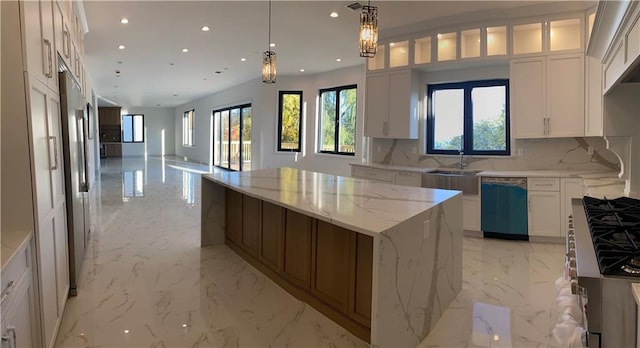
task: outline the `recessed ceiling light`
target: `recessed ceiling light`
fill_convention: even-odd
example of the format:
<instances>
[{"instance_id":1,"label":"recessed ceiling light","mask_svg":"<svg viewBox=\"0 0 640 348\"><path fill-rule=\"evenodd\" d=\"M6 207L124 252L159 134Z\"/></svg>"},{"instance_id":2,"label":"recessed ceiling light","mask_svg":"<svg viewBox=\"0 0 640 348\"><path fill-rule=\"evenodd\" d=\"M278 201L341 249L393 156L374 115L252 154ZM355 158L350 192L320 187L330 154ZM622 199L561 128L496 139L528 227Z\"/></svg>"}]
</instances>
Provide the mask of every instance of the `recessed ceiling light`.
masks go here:
<instances>
[{"instance_id":1,"label":"recessed ceiling light","mask_svg":"<svg viewBox=\"0 0 640 348\"><path fill-rule=\"evenodd\" d=\"M270 47L274 47L277 45L274 43L270 43L269 47L270 45Z\"/></svg>"},{"instance_id":2,"label":"recessed ceiling light","mask_svg":"<svg viewBox=\"0 0 640 348\"><path fill-rule=\"evenodd\" d=\"M240 59L243 63L244 62L246 61L246 57L245 59L244 57Z\"/></svg>"},{"instance_id":3,"label":"recessed ceiling light","mask_svg":"<svg viewBox=\"0 0 640 348\"><path fill-rule=\"evenodd\" d=\"M300 72L304 72L306 70L302 68L301 67Z\"/></svg>"},{"instance_id":4,"label":"recessed ceiling light","mask_svg":"<svg viewBox=\"0 0 640 348\"><path fill-rule=\"evenodd\" d=\"M207 31L208 31L211 29L207 26L203 26L201 29L201 30L206 32Z\"/></svg>"},{"instance_id":5,"label":"recessed ceiling light","mask_svg":"<svg viewBox=\"0 0 640 348\"><path fill-rule=\"evenodd\" d=\"M339 14L338 13L334 11L335 12L331 12L330 15L330 17L335 18L339 17Z\"/></svg>"},{"instance_id":6,"label":"recessed ceiling light","mask_svg":"<svg viewBox=\"0 0 640 348\"><path fill-rule=\"evenodd\" d=\"M128 24L129 22L130 21L126 18L122 18L120 22L123 24Z\"/></svg>"},{"instance_id":7,"label":"recessed ceiling light","mask_svg":"<svg viewBox=\"0 0 640 348\"><path fill-rule=\"evenodd\" d=\"M126 334L128 334L130 331L131 330L125 329L124 332Z\"/></svg>"},{"instance_id":8,"label":"recessed ceiling light","mask_svg":"<svg viewBox=\"0 0 640 348\"><path fill-rule=\"evenodd\" d=\"M186 48L183 48L182 51L184 53L186 53L190 51Z\"/></svg>"},{"instance_id":9,"label":"recessed ceiling light","mask_svg":"<svg viewBox=\"0 0 640 348\"><path fill-rule=\"evenodd\" d=\"M207 79L208 78L204 78L202 79L206 81Z\"/></svg>"},{"instance_id":10,"label":"recessed ceiling light","mask_svg":"<svg viewBox=\"0 0 640 348\"><path fill-rule=\"evenodd\" d=\"M336 60L337 62L341 62L341 58L337 58Z\"/></svg>"},{"instance_id":11,"label":"recessed ceiling light","mask_svg":"<svg viewBox=\"0 0 640 348\"><path fill-rule=\"evenodd\" d=\"M176 63L171 63L173 62L169 63L170 66L174 66L175 64Z\"/></svg>"},{"instance_id":12,"label":"recessed ceiling light","mask_svg":"<svg viewBox=\"0 0 640 348\"><path fill-rule=\"evenodd\" d=\"M179 95L177 94L173 94L174 97L177 97Z\"/></svg>"},{"instance_id":13,"label":"recessed ceiling light","mask_svg":"<svg viewBox=\"0 0 640 348\"><path fill-rule=\"evenodd\" d=\"M160 107L162 105L160 104L156 104L157 107Z\"/></svg>"},{"instance_id":14,"label":"recessed ceiling light","mask_svg":"<svg viewBox=\"0 0 640 348\"><path fill-rule=\"evenodd\" d=\"M120 61L117 61L118 64L122 64L124 62Z\"/></svg>"},{"instance_id":15,"label":"recessed ceiling light","mask_svg":"<svg viewBox=\"0 0 640 348\"><path fill-rule=\"evenodd\" d=\"M124 45L120 45L119 44L118 49L123 50L125 49L125 46Z\"/></svg>"}]
</instances>

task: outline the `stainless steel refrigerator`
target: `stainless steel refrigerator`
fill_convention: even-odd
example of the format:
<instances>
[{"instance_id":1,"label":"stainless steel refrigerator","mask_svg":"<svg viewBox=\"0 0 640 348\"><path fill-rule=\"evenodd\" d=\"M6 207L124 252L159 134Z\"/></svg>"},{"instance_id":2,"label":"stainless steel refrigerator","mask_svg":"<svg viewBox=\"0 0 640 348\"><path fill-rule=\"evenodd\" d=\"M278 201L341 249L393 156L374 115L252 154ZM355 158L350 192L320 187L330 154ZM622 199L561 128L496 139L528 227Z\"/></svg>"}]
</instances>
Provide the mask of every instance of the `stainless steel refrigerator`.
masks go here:
<instances>
[{"instance_id":1,"label":"stainless steel refrigerator","mask_svg":"<svg viewBox=\"0 0 640 348\"><path fill-rule=\"evenodd\" d=\"M70 72L65 70L59 73L59 81L61 104L62 132L63 146L66 200L68 235L70 278L70 296L77 296L78 279L89 237L89 191L87 157L87 124L86 105L78 84Z\"/></svg>"}]
</instances>

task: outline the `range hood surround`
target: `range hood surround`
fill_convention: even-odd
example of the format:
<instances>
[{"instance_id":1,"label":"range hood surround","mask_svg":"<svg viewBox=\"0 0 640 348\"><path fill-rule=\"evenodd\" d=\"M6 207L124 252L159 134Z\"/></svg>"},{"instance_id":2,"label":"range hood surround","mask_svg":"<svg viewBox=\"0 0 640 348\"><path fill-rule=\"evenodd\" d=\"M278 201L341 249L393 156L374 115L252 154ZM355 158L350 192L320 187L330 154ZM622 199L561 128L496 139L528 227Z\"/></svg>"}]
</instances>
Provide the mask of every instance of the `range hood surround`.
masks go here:
<instances>
[{"instance_id":1,"label":"range hood surround","mask_svg":"<svg viewBox=\"0 0 640 348\"><path fill-rule=\"evenodd\" d=\"M616 155L620 162L620 169L619 177L626 181L625 193L629 195L640 194L640 83L627 83L615 86L603 97L604 137L608 149Z\"/></svg>"}]
</instances>

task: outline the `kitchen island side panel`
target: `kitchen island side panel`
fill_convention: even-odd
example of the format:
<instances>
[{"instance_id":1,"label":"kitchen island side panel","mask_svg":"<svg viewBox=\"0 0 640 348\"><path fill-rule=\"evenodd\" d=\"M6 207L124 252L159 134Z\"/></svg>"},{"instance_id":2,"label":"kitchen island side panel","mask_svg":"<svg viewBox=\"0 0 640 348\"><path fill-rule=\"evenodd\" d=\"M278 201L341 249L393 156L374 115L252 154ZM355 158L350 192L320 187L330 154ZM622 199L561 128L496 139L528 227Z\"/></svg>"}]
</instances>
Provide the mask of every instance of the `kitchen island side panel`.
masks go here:
<instances>
[{"instance_id":1,"label":"kitchen island side panel","mask_svg":"<svg viewBox=\"0 0 640 348\"><path fill-rule=\"evenodd\" d=\"M217 245L221 245L225 243L226 213L226 190L224 186L215 183L210 180L202 178L201 183L201 247Z\"/></svg>"},{"instance_id":2,"label":"kitchen island side panel","mask_svg":"<svg viewBox=\"0 0 640 348\"><path fill-rule=\"evenodd\" d=\"M380 234L374 241L373 297L371 339L372 347L415 347L424 339L437 323L443 313L462 288L462 195L459 194L431 209L419 214L399 225Z\"/></svg>"}]
</instances>

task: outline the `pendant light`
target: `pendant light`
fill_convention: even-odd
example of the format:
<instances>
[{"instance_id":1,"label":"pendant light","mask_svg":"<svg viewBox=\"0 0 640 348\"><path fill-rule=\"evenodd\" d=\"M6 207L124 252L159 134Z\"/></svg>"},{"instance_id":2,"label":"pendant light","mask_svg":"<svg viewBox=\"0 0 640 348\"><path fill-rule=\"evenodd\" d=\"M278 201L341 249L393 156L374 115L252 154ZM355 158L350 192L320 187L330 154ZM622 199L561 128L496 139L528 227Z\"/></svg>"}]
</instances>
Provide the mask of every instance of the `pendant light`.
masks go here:
<instances>
[{"instance_id":1,"label":"pendant light","mask_svg":"<svg viewBox=\"0 0 640 348\"><path fill-rule=\"evenodd\" d=\"M271 0L269 0L268 33L268 47L267 51L263 52L262 63L262 82L267 84L271 84L276 82L276 53L270 50L271 40Z\"/></svg>"},{"instance_id":2,"label":"pendant light","mask_svg":"<svg viewBox=\"0 0 640 348\"><path fill-rule=\"evenodd\" d=\"M375 6L370 6L370 0L367 5L363 7L360 16L359 48L361 58L362 57L366 57L370 58L374 57L377 51L378 29L377 21L378 13L378 8Z\"/></svg>"}]
</instances>

